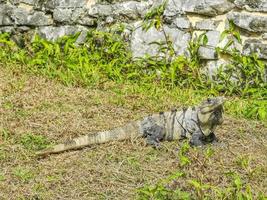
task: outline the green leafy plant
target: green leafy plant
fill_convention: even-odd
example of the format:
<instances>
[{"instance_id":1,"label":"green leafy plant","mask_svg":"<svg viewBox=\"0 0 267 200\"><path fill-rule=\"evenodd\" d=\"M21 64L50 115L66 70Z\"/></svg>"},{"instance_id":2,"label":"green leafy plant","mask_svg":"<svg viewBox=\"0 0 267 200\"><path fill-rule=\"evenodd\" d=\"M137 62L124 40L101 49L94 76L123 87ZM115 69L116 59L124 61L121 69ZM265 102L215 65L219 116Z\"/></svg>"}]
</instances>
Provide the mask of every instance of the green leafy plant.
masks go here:
<instances>
[{"instance_id":1,"label":"green leafy plant","mask_svg":"<svg viewBox=\"0 0 267 200\"><path fill-rule=\"evenodd\" d=\"M168 187L168 184L176 179L184 176L184 173L180 172L176 172L167 178L161 181L155 185L154 186L150 186L148 185L141 188L137 190L138 195L137 199L142 200L150 199L161 200L169 200L173 199L182 200L190 199L190 194L179 189L176 189L174 190Z\"/></svg>"},{"instance_id":2,"label":"green leafy plant","mask_svg":"<svg viewBox=\"0 0 267 200\"><path fill-rule=\"evenodd\" d=\"M162 4L156 7L154 7L146 13L145 18L144 16L143 26L142 24L143 29L147 31L149 29L152 27L155 27L158 31L163 25L163 20L164 22L163 16L164 12L167 2L167 0L165 0Z\"/></svg>"},{"instance_id":3,"label":"green leafy plant","mask_svg":"<svg viewBox=\"0 0 267 200\"><path fill-rule=\"evenodd\" d=\"M255 119L266 120L266 84L263 73L264 65L255 55L248 56L244 56L236 50L232 49L217 49L222 54L226 54L232 57L232 63L221 68L213 81L203 73L202 63L198 53L200 47L206 45L208 41L207 37L204 33L194 38L189 44L188 50L190 57L180 56L175 57L175 55L172 44L167 35L165 40L161 45L161 51L165 56L160 59L156 57L147 57L143 59L133 60L127 43L125 43L121 37L113 32L101 32L94 30L89 31L84 44L77 45L76 43L79 33L71 36L65 36L54 42L44 40L36 35L33 41L26 44L24 49L19 48L10 38L10 34L0 34L1 43L4 48L0 48L0 58L2 63L18 63L24 70L45 75L51 78L56 79L67 85L90 86L98 86L108 81L113 81L121 83L133 83L146 85L146 88L152 88L173 89L177 88L198 90L202 94L209 94L217 95L220 93L231 96L239 96L251 102L241 112L236 109L226 109L233 113ZM148 15L147 19L152 19L157 13L161 16L163 12L164 5L162 5L157 12L153 12ZM231 33L238 39L238 33L232 33L235 29L231 26L229 30L224 33L225 37Z\"/></svg>"}]
</instances>

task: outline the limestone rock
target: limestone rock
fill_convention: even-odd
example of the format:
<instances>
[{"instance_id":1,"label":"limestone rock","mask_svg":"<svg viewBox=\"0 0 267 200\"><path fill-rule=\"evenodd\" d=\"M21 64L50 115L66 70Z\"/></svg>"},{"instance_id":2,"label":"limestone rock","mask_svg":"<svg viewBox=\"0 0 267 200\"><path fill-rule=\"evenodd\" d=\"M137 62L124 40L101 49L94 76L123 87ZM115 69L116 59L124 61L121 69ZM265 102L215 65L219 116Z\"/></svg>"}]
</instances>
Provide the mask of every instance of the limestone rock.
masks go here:
<instances>
[{"instance_id":1,"label":"limestone rock","mask_svg":"<svg viewBox=\"0 0 267 200\"><path fill-rule=\"evenodd\" d=\"M222 68L228 64L229 64L229 61L228 61L221 59L219 60L215 60L207 61L207 62L204 68L204 74L206 74L211 78L212 78L217 74L218 70L222 67Z\"/></svg>"},{"instance_id":2,"label":"limestone rock","mask_svg":"<svg viewBox=\"0 0 267 200\"><path fill-rule=\"evenodd\" d=\"M10 14L9 12L10 17L14 22L17 25L25 25L38 26L42 26L54 24L51 16L49 15L47 15L43 12L38 11L34 12L27 10L24 8L23 8L17 7L19 8L14 8Z\"/></svg>"},{"instance_id":3,"label":"limestone rock","mask_svg":"<svg viewBox=\"0 0 267 200\"><path fill-rule=\"evenodd\" d=\"M209 19L207 19L197 22L196 23L194 28L198 30L216 30L216 29L218 26L219 25L219 21L217 21Z\"/></svg>"},{"instance_id":4,"label":"limestone rock","mask_svg":"<svg viewBox=\"0 0 267 200\"><path fill-rule=\"evenodd\" d=\"M113 8L109 5L105 5L98 4L91 6L88 10L87 12L89 16L96 17L106 17L112 15L113 11Z\"/></svg>"},{"instance_id":5,"label":"limestone rock","mask_svg":"<svg viewBox=\"0 0 267 200\"><path fill-rule=\"evenodd\" d=\"M232 20L235 25L241 28L251 32L256 32L260 33L263 32L267 32L267 16L262 16L250 14L234 12L233 13L229 13L227 16L228 20Z\"/></svg>"},{"instance_id":6,"label":"limestone rock","mask_svg":"<svg viewBox=\"0 0 267 200\"><path fill-rule=\"evenodd\" d=\"M145 15L147 11L149 6L152 5L148 2L128 1L124 2L122 2L116 3L112 5L96 4L88 8L88 13L90 16L97 17L106 17L110 16L118 18L135 19L137 19Z\"/></svg>"},{"instance_id":7,"label":"limestone rock","mask_svg":"<svg viewBox=\"0 0 267 200\"><path fill-rule=\"evenodd\" d=\"M242 9L245 9L249 11L250 11L267 12L267 1L265 0L235 0L234 3L236 6Z\"/></svg>"},{"instance_id":8,"label":"limestone rock","mask_svg":"<svg viewBox=\"0 0 267 200\"><path fill-rule=\"evenodd\" d=\"M15 28L12 26L3 26L5 27L0 27L0 33L6 33L4 32L8 33L12 33L15 32Z\"/></svg>"},{"instance_id":9,"label":"limestone rock","mask_svg":"<svg viewBox=\"0 0 267 200\"><path fill-rule=\"evenodd\" d=\"M139 22L134 25L137 27L132 33L131 42L131 48L133 55L133 57L142 57L148 54L148 55L153 56L160 56L164 55L159 51L159 43L163 44L162 45L166 44L166 39L163 31L157 30L156 28L152 27L147 31L143 30L141 26L141 22ZM176 55L186 54L187 50L187 45L191 38L190 34L180 30L176 28L171 28L165 25L163 28L166 34L172 42Z\"/></svg>"},{"instance_id":10,"label":"limestone rock","mask_svg":"<svg viewBox=\"0 0 267 200\"><path fill-rule=\"evenodd\" d=\"M218 31L209 31L206 33L207 39L208 37L208 41L206 45L207 46L202 46L200 47L198 52L201 59L213 60L218 58L218 56L215 48L216 48L220 41L220 32Z\"/></svg>"},{"instance_id":11,"label":"limestone rock","mask_svg":"<svg viewBox=\"0 0 267 200\"><path fill-rule=\"evenodd\" d=\"M112 6L113 8L113 15L118 16L122 16L131 19L137 19L139 16L137 11L137 7L140 3L141 2L131 1L126 1L128 2L117 3Z\"/></svg>"},{"instance_id":12,"label":"limestone rock","mask_svg":"<svg viewBox=\"0 0 267 200\"><path fill-rule=\"evenodd\" d=\"M53 13L53 19L57 22L69 22L70 24L72 17L71 19L72 13L72 9L66 8L56 8Z\"/></svg>"},{"instance_id":13,"label":"limestone rock","mask_svg":"<svg viewBox=\"0 0 267 200\"><path fill-rule=\"evenodd\" d=\"M81 19L77 20L77 23L81 25L90 26L96 26L97 22L96 19L88 17L89 16L83 16L85 17L81 17Z\"/></svg>"},{"instance_id":14,"label":"limestone rock","mask_svg":"<svg viewBox=\"0 0 267 200\"><path fill-rule=\"evenodd\" d=\"M188 43L191 39L191 34L183 31L176 28L170 28L170 27L166 25L163 27L166 34L170 41L172 42L174 50L176 55L188 55L187 46L188 48Z\"/></svg>"},{"instance_id":15,"label":"limestone rock","mask_svg":"<svg viewBox=\"0 0 267 200\"><path fill-rule=\"evenodd\" d=\"M84 27L80 26L70 26L66 25L66 26L55 27L51 26L47 26L38 28L37 33L42 37L48 40L53 41L54 41L60 37L64 36L65 35L72 35L78 32L81 32L81 34L79 38L76 40L80 40L80 37L84 37L83 36L87 31L88 30ZM81 42L83 41L78 41Z\"/></svg>"},{"instance_id":16,"label":"limestone rock","mask_svg":"<svg viewBox=\"0 0 267 200\"><path fill-rule=\"evenodd\" d=\"M12 11L12 12L11 16L10 16L17 26L18 25L24 25L28 23L28 17L30 13L26 9L20 8L14 8Z\"/></svg>"},{"instance_id":17,"label":"limestone rock","mask_svg":"<svg viewBox=\"0 0 267 200\"><path fill-rule=\"evenodd\" d=\"M168 17L186 13L192 13L209 16L215 16L221 14L223 14L229 11L235 7L234 4L226 0L176 0L168 0L164 14L164 15Z\"/></svg>"},{"instance_id":18,"label":"limestone rock","mask_svg":"<svg viewBox=\"0 0 267 200\"><path fill-rule=\"evenodd\" d=\"M267 44L262 43L260 40L251 39L247 39L249 40L246 40L243 48L243 53L246 55L251 55L252 53L256 53L259 57L261 59L267 59Z\"/></svg>"},{"instance_id":19,"label":"limestone rock","mask_svg":"<svg viewBox=\"0 0 267 200\"><path fill-rule=\"evenodd\" d=\"M139 2L136 6L137 13L138 13L141 18L143 18L148 11L151 6L152 6L153 2L151 1L143 1Z\"/></svg>"},{"instance_id":20,"label":"limestone rock","mask_svg":"<svg viewBox=\"0 0 267 200\"><path fill-rule=\"evenodd\" d=\"M87 0L54 0L49 2L51 4L46 4L49 6L47 7L54 8L81 8L87 5Z\"/></svg>"},{"instance_id":21,"label":"limestone rock","mask_svg":"<svg viewBox=\"0 0 267 200\"><path fill-rule=\"evenodd\" d=\"M233 42L229 47L228 45L227 50L232 50L236 49L241 52L242 50L242 44L238 42L238 40L234 37L230 35L227 36L216 46L222 49L224 49L228 43L229 41L233 41Z\"/></svg>"},{"instance_id":22,"label":"limestone rock","mask_svg":"<svg viewBox=\"0 0 267 200\"><path fill-rule=\"evenodd\" d=\"M33 5L38 1L36 0L20 0L20 3L25 3L26 4Z\"/></svg>"},{"instance_id":23,"label":"limestone rock","mask_svg":"<svg viewBox=\"0 0 267 200\"><path fill-rule=\"evenodd\" d=\"M13 11L14 7L10 5L4 4L2 5L0 5L0 26L5 25L13 25L13 22L9 15L9 13L11 13Z\"/></svg>"},{"instance_id":24,"label":"limestone rock","mask_svg":"<svg viewBox=\"0 0 267 200\"><path fill-rule=\"evenodd\" d=\"M267 33L264 33L262 36L263 41L264 40L267 40Z\"/></svg>"},{"instance_id":25,"label":"limestone rock","mask_svg":"<svg viewBox=\"0 0 267 200\"><path fill-rule=\"evenodd\" d=\"M86 8L77 8L75 9L74 9L71 15L71 21L76 22L79 20L82 20L83 22L83 18L85 22L86 21L88 20L84 18L88 18L87 12Z\"/></svg>"},{"instance_id":26,"label":"limestone rock","mask_svg":"<svg viewBox=\"0 0 267 200\"><path fill-rule=\"evenodd\" d=\"M137 23L136 26L137 28L132 32L131 43L131 50L134 58L140 57L144 57L145 55L156 56L159 54L159 46L156 44L151 42L160 42L164 41L164 36L163 32L158 31L156 28L152 27L147 31L143 30L141 26L141 23Z\"/></svg>"},{"instance_id":27,"label":"limestone rock","mask_svg":"<svg viewBox=\"0 0 267 200\"><path fill-rule=\"evenodd\" d=\"M52 17L49 15L45 15L45 13L43 12L34 12L33 15L28 16L27 20L29 21L24 25L40 26L51 25L53 24L53 22Z\"/></svg>"},{"instance_id":28,"label":"limestone rock","mask_svg":"<svg viewBox=\"0 0 267 200\"><path fill-rule=\"evenodd\" d=\"M176 17L173 21L173 25L178 28L181 29L190 29L191 27L191 23L187 17Z\"/></svg>"}]
</instances>

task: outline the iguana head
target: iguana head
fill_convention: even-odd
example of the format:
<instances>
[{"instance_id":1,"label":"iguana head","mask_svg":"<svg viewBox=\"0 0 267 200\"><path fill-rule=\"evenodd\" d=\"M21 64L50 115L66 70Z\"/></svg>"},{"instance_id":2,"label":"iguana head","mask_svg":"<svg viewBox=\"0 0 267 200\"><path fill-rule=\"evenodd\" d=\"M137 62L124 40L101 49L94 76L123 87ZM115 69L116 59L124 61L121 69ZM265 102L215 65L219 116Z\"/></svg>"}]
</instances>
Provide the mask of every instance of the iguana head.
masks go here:
<instances>
[{"instance_id":1,"label":"iguana head","mask_svg":"<svg viewBox=\"0 0 267 200\"><path fill-rule=\"evenodd\" d=\"M225 101L225 98L223 97L215 97L211 98L207 98L206 100L202 102L198 108L198 114L197 112L199 125L204 135L207 136L215 130L216 126L222 124L223 120L223 105Z\"/></svg>"}]
</instances>

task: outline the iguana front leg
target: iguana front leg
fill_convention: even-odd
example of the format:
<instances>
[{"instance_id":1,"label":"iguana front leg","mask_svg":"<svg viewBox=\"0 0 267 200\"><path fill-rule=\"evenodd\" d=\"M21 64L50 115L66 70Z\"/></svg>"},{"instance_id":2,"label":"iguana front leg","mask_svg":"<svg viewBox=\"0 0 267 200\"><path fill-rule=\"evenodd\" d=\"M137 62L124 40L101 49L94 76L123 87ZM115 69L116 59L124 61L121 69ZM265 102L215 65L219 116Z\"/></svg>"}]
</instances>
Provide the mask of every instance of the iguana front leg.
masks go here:
<instances>
[{"instance_id":1,"label":"iguana front leg","mask_svg":"<svg viewBox=\"0 0 267 200\"><path fill-rule=\"evenodd\" d=\"M203 134L200 132L194 132L192 135L192 136L189 142L190 142L190 145L195 146L203 146L205 144L203 140Z\"/></svg>"},{"instance_id":2,"label":"iguana front leg","mask_svg":"<svg viewBox=\"0 0 267 200\"><path fill-rule=\"evenodd\" d=\"M200 131L198 132L193 133L190 141L190 144L194 146L202 146L208 143L218 142L218 140L213 132L212 132L207 136L203 135Z\"/></svg>"},{"instance_id":3,"label":"iguana front leg","mask_svg":"<svg viewBox=\"0 0 267 200\"><path fill-rule=\"evenodd\" d=\"M207 143L214 143L215 141L215 143L219 141L213 132L212 131L209 135L204 137L204 141Z\"/></svg>"}]
</instances>

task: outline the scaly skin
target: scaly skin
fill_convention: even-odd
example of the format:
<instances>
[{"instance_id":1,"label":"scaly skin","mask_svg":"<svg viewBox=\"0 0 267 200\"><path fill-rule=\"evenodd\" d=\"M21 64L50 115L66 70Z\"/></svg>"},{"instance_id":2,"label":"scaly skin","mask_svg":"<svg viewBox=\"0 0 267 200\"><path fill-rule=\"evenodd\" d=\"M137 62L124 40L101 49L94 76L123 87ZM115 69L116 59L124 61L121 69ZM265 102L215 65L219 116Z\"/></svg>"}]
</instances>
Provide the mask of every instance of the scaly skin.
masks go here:
<instances>
[{"instance_id":1,"label":"scaly skin","mask_svg":"<svg viewBox=\"0 0 267 200\"><path fill-rule=\"evenodd\" d=\"M177 140L187 138L189 139L192 145L199 146L215 141L216 139L214 132L216 127L223 123L223 106L225 99L222 97L216 97L214 98L209 98L201 103L200 105L192 107L184 108L178 111L174 110L166 112L162 112L145 117L144 119L128 123L124 126L116 128L112 130L94 133L95 134L90 134L73 139L62 144L55 145L54 147L48 148L35 153L38 155L45 155L62 152L67 150L83 148L90 145L103 143L111 141L124 140L132 138L143 137L147 138L147 143L156 147L160 147L160 141L167 140Z\"/></svg>"}]
</instances>

